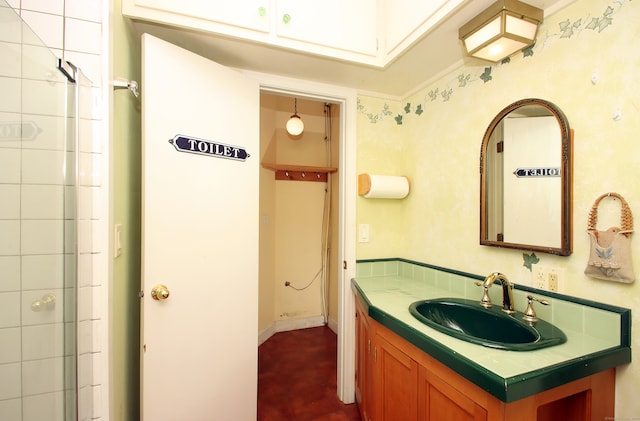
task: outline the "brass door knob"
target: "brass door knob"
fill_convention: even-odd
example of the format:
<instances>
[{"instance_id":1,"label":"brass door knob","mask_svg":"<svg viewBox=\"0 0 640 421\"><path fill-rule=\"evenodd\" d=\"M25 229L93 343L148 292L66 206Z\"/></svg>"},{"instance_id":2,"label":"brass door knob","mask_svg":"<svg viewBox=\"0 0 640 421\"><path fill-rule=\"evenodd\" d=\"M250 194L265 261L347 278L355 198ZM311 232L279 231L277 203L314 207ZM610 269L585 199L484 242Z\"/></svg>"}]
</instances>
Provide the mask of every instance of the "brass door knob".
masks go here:
<instances>
[{"instance_id":1,"label":"brass door knob","mask_svg":"<svg viewBox=\"0 0 640 421\"><path fill-rule=\"evenodd\" d=\"M165 300L169 297L170 293L168 289L165 285L159 284L154 287L151 291L151 295L154 300L160 301Z\"/></svg>"}]
</instances>

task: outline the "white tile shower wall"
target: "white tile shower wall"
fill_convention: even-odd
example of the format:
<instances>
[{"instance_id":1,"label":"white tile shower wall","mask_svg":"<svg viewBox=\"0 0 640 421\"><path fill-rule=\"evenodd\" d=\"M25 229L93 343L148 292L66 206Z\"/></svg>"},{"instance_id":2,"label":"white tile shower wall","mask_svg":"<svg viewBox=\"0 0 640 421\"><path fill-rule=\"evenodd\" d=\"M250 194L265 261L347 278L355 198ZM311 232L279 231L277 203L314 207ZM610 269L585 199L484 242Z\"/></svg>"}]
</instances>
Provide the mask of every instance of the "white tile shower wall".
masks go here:
<instances>
[{"instance_id":1,"label":"white tile shower wall","mask_svg":"<svg viewBox=\"0 0 640 421\"><path fill-rule=\"evenodd\" d=\"M57 79L59 74L51 74L50 70L20 63L20 51L16 44L24 40L24 55L48 57L51 52L79 67L92 83L83 97L79 140L80 158L78 198L78 224L77 238L80 249L77 274L79 304L78 338L79 420L101 420L107 411L106 391L101 388L106 347L102 340L103 304L99 298L106 293L108 263L105 254L106 215L101 211L108 197L102 182L104 165L101 98L103 39L103 0L8 0L9 5L17 11L49 49L39 47L40 42L9 19L0 19L0 56L4 57L0 73L0 122L28 122L41 129L40 135L21 146L20 140L2 142L0 157L0 194L17 200L0 204L0 267L3 277L0 281L0 378L12 380L0 382L0 413L3 419L28 421L45 419L62 421L64 404L62 362L73 343L59 343L63 326L60 312L38 313L27 311L32 301L50 290L65 296L62 276L65 258L59 246L64 232L60 208L68 203L57 203L54 209L38 206L38 197L60 197L63 188L66 198L75 196L75 189L64 184L62 175L56 169L65 157L63 140L67 124L62 106L63 89L55 93L53 102L43 95L21 98L21 91L31 89L51 91L62 85L49 85L51 78ZM0 7L0 15L14 12Z\"/></svg>"},{"instance_id":2,"label":"white tile shower wall","mask_svg":"<svg viewBox=\"0 0 640 421\"><path fill-rule=\"evenodd\" d=\"M22 9L20 14L22 18L29 26L46 46L56 49L63 49L63 27L64 21L62 15L56 15L28 10ZM26 36L24 42L37 45L41 43L36 40L29 40Z\"/></svg>"},{"instance_id":3,"label":"white tile shower wall","mask_svg":"<svg viewBox=\"0 0 640 421\"><path fill-rule=\"evenodd\" d=\"M21 0L21 6L23 10L28 10L57 15L61 16L64 11L64 0Z\"/></svg>"},{"instance_id":4,"label":"white tile shower wall","mask_svg":"<svg viewBox=\"0 0 640 421\"><path fill-rule=\"evenodd\" d=\"M7 42L0 42L0 53L3 58L3 65L2 73L4 76L15 77L20 77L21 72L20 59L20 48L19 44Z\"/></svg>"},{"instance_id":5,"label":"white tile shower wall","mask_svg":"<svg viewBox=\"0 0 640 421\"><path fill-rule=\"evenodd\" d=\"M78 230L77 243L79 259L90 259L92 268L101 267L105 251L103 245L108 240L101 234L106 232L104 219L97 218L98 213L93 210L97 198L102 197L102 145L92 136L99 132L96 128L100 123L98 112L100 90L91 85L88 79L81 75L78 81L80 88L79 143L78 196ZM81 270L79 265L78 270L78 318L80 322L90 322L91 343L86 348L83 344L83 351L79 350L78 381L78 395L80 403L78 416L80 420L101 418L102 394L100 371L95 369L100 366L104 354L99 336L102 321L100 297L105 296L102 292L107 280L93 275L97 272ZM80 275L88 277L81 280Z\"/></svg>"},{"instance_id":6,"label":"white tile shower wall","mask_svg":"<svg viewBox=\"0 0 640 421\"><path fill-rule=\"evenodd\" d=\"M20 289L20 260L19 256L0 256L0 273L2 273L3 277L0 281L0 292L17 291Z\"/></svg>"},{"instance_id":7,"label":"white tile shower wall","mask_svg":"<svg viewBox=\"0 0 640 421\"><path fill-rule=\"evenodd\" d=\"M91 21L100 23L102 20L102 0L67 0L65 4L66 14L69 17Z\"/></svg>"}]
</instances>

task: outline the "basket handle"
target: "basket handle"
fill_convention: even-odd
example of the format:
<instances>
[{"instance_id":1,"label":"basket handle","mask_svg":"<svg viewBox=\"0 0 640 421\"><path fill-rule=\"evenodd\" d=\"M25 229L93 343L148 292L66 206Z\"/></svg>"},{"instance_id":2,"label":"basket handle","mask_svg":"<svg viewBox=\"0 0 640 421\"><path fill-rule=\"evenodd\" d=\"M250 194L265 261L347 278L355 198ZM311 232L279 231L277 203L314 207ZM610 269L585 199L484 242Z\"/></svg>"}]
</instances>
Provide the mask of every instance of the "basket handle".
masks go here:
<instances>
[{"instance_id":1,"label":"basket handle","mask_svg":"<svg viewBox=\"0 0 640 421\"><path fill-rule=\"evenodd\" d=\"M613 192L602 194L602 195L596 199L590 210L588 220L588 230L596 230L598 212L597 208L601 200L606 197L613 197L618 198L621 202L621 230L633 232L633 218L630 207L624 198L620 194Z\"/></svg>"}]
</instances>

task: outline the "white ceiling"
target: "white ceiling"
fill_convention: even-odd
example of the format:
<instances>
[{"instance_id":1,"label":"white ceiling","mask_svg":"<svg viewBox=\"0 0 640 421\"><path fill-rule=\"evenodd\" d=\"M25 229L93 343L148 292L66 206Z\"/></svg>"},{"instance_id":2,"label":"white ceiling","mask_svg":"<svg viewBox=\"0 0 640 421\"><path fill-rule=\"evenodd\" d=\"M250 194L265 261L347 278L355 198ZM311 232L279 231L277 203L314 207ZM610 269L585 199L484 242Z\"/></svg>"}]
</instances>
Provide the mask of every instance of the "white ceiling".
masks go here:
<instances>
[{"instance_id":1,"label":"white ceiling","mask_svg":"<svg viewBox=\"0 0 640 421\"><path fill-rule=\"evenodd\" d=\"M442 23L407 50L392 63L383 69L272 47L264 45L142 22L134 22L137 32L147 32L206 57L226 66L296 78L317 81L356 89L361 93L375 94L396 99L402 99L447 73L464 64L481 66L489 63L465 57L458 36L458 28L494 2L494 0L468 0ZM526 0L526 3L545 10L545 18L576 0Z\"/></svg>"}]
</instances>

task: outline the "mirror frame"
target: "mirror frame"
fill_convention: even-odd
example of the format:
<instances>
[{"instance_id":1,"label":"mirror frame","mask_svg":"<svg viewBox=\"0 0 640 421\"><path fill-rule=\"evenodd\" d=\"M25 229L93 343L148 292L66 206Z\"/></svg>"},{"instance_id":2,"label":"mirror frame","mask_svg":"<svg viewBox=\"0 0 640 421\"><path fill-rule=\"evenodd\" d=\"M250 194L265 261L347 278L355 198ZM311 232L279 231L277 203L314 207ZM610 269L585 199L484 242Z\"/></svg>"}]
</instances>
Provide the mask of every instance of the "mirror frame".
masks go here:
<instances>
[{"instance_id":1,"label":"mirror frame","mask_svg":"<svg viewBox=\"0 0 640 421\"><path fill-rule=\"evenodd\" d=\"M480 245L518 249L567 256L572 253L572 225L573 195L572 188L573 166L573 131L570 127L567 119L562 110L552 103L543 99L533 98L518 100L504 108L491 122L485 132L482 143L480 158ZM511 243L487 239L488 227L488 221L486 195L486 172L487 148L492 132L501 121L511 112L521 107L535 105L546 108L556 119L560 127L561 135L561 182L561 222L560 247L553 247L528 244Z\"/></svg>"}]
</instances>

